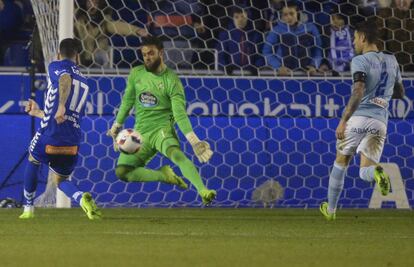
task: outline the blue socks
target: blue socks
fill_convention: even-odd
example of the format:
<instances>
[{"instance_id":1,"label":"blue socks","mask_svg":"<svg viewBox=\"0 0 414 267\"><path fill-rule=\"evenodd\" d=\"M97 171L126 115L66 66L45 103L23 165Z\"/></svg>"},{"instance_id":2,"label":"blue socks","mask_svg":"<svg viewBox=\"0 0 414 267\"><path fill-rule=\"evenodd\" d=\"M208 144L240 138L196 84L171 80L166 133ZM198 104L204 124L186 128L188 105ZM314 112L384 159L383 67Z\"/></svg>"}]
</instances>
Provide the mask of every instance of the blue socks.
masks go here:
<instances>
[{"instance_id":1,"label":"blue socks","mask_svg":"<svg viewBox=\"0 0 414 267\"><path fill-rule=\"evenodd\" d=\"M71 181L69 180L65 180L61 182L60 182L58 186L59 189L63 192L70 198L71 198L77 202L78 203L80 203L81 198L83 194L83 192L79 190L75 184Z\"/></svg>"},{"instance_id":2,"label":"blue socks","mask_svg":"<svg viewBox=\"0 0 414 267\"><path fill-rule=\"evenodd\" d=\"M365 167L361 167L359 173L361 179L368 182L372 182L374 179L374 174L376 167L376 165L371 165L373 166Z\"/></svg>"},{"instance_id":3,"label":"blue socks","mask_svg":"<svg viewBox=\"0 0 414 267\"><path fill-rule=\"evenodd\" d=\"M31 208L34 204L34 200L36 193L36 191L38 180L37 174L40 167L40 163L35 163L28 160L25 171L24 176L24 205ZM72 182L68 180L63 180L57 187L62 191L69 197L73 199L79 204L81 199L83 192L78 189L76 185Z\"/></svg>"},{"instance_id":4,"label":"blue socks","mask_svg":"<svg viewBox=\"0 0 414 267\"><path fill-rule=\"evenodd\" d=\"M343 189L345 176L346 172L346 167L343 167L334 162L334 165L331 171L329 179L328 196L328 212L330 213L334 213L336 209L338 202L340 196Z\"/></svg>"},{"instance_id":5,"label":"blue socks","mask_svg":"<svg viewBox=\"0 0 414 267\"><path fill-rule=\"evenodd\" d=\"M23 203L27 206L33 206L34 199L35 197L38 179L37 180L37 175L40 165L39 163L34 163L30 161L28 161L25 171L24 176L24 196L25 202Z\"/></svg>"}]
</instances>

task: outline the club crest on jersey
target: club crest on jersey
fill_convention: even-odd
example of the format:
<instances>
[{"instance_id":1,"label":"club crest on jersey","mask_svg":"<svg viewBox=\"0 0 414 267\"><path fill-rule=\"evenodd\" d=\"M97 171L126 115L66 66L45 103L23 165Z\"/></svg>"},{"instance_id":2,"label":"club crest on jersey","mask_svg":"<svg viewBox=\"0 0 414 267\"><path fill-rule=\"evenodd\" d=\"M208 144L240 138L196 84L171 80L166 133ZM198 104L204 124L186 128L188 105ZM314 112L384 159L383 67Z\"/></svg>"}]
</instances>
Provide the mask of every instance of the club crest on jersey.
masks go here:
<instances>
[{"instance_id":1,"label":"club crest on jersey","mask_svg":"<svg viewBox=\"0 0 414 267\"><path fill-rule=\"evenodd\" d=\"M158 100L156 96L149 92L144 92L139 95L139 102L143 105L141 106L148 107L153 107L157 105L158 104Z\"/></svg>"},{"instance_id":2,"label":"club crest on jersey","mask_svg":"<svg viewBox=\"0 0 414 267\"><path fill-rule=\"evenodd\" d=\"M159 89L157 90L163 91L164 89L164 84L161 82L160 82L157 87Z\"/></svg>"}]
</instances>

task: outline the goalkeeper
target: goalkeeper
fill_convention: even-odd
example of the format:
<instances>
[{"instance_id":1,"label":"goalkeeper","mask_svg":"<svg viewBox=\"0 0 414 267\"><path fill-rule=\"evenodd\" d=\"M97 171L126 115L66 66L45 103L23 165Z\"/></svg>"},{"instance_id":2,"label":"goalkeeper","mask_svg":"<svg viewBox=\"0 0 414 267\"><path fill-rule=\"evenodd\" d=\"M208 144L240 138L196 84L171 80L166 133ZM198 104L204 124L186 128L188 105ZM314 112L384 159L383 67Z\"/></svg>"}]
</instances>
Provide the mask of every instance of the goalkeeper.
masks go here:
<instances>
[{"instance_id":1,"label":"goalkeeper","mask_svg":"<svg viewBox=\"0 0 414 267\"><path fill-rule=\"evenodd\" d=\"M211 203L216 196L216 192L206 188L195 166L185 155L181 150L174 126L175 121L192 146L199 161L205 163L210 159L213 153L208 143L200 140L194 132L186 112L186 104L183 86L177 75L164 64L163 57L163 44L157 37L148 37L143 40L141 48L144 64L132 69L129 75L125 92L116 119L108 133L114 140L114 149L118 151L115 139L131 109L135 107L135 129L142 135L142 144L140 149L135 155L120 154L117 164L116 171L117 177L126 182L143 182L158 181L177 185L185 189L189 187L168 165L162 167L158 170L151 170L143 167L159 152L168 158L179 167L184 177L188 179L194 185L202 199L203 203L207 205Z\"/></svg>"}]
</instances>

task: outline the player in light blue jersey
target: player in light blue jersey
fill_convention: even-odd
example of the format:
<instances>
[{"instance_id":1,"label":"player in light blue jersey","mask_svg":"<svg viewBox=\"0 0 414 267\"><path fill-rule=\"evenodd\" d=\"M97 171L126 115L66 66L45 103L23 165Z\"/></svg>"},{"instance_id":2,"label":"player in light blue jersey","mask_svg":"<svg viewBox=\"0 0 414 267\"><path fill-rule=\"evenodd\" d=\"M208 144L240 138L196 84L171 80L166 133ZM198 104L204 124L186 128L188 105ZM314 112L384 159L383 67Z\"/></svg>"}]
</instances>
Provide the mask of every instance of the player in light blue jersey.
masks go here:
<instances>
[{"instance_id":1,"label":"player in light blue jersey","mask_svg":"<svg viewBox=\"0 0 414 267\"><path fill-rule=\"evenodd\" d=\"M37 173L41 163L49 165L49 169L53 172L53 180L61 191L71 198L78 202L87 215L89 219L99 219L101 214L90 193L80 191L74 183L67 179L73 171L77 161L81 135L80 122L85 111L85 106L89 89L86 78L82 75L76 63L79 59L80 45L75 39L69 38L61 41L59 48L59 60L51 63L48 68L49 78L49 85L43 110L40 110L38 105L33 100L29 100L26 109L29 115L41 118L40 127L33 138L29 147L29 157L24 176L24 194L25 202L24 211L20 219L30 219L34 217L34 201L37 184Z\"/></svg>"},{"instance_id":2,"label":"player in light blue jersey","mask_svg":"<svg viewBox=\"0 0 414 267\"><path fill-rule=\"evenodd\" d=\"M329 178L328 197L328 202L323 202L320 207L321 212L327 220L334 220L336 216L336 207L343 188L346 171L350 161L355 153L359 153L361 156L359 177L368 182L376 181L383 195L388 195L390 188L390 179L379 164L386 136L388 116L388 106L391 98L401 98L405 95L398 63L395 56L378 51L376 44L378 32L377 26L373 23L366 22L357 26L354 38L355 52L360 55L353 58L351 64L351 69L353 80L353 89L351 97L345 109L336 131L337 143L337 155Z\"/></svg>"}]
</instances>

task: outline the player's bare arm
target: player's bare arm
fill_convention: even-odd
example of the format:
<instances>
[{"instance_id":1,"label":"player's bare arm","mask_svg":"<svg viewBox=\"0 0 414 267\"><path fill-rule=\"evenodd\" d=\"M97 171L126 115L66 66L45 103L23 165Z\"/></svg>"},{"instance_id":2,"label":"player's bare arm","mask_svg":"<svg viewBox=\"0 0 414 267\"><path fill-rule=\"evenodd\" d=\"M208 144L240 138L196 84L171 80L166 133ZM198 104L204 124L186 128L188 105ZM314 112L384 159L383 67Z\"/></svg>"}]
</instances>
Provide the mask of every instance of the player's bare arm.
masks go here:
<instances>
[{"instance_id":1,"label":"player's bare arm","mask_svg":"<svg viewBox=\"0 0 414 267\"><path fill-rule=\"evenodd\" d=\"M354 88L350 99L346 107L340 122L336 130L336 135L337 139L341 140L344 138L344 134L346 127L346 123L351 117L355 111L358 107L364 94L365 87L365 83L360 81L358 81L354 83Z\"/></svg>"},{"instance_id":2,"label":"player's bare arm","mask_svg":"<svg viewBox=\"0 0 414 267\"><path fill-rule=\"evenodd\" d=\"M392 98L395 99L402 99L404 97L405 93L405 89L402 83L399 83L397 82L394 87L393 92Z\"/></svg>"},{"instance_id":3,"label":"player's bare arm","mask_svg":"<svg viewBox=\"0 0 414 267\"><path fill-rule=\"evenodd\" d=\"M65 74L60 77L59 82L59 102L58 109L56 113L55 118L58 124L63 123L65 120L65 114L66 110L65 105L71 90L72 79L70 75L69 74Z\"/></svg>"}]
</instances>

